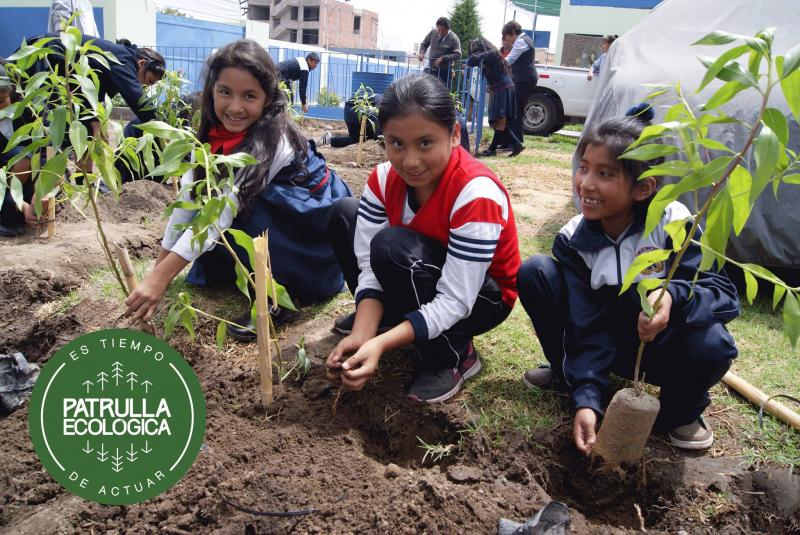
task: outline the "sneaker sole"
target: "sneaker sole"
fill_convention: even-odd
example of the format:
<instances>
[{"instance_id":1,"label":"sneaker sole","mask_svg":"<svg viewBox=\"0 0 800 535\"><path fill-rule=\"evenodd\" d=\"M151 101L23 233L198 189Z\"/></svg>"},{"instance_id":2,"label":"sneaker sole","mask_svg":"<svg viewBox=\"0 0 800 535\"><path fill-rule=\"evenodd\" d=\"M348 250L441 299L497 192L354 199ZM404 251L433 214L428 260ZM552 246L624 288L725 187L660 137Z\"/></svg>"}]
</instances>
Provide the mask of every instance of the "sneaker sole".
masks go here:
<instances>
[{"instance_id":1,"label":"sneaker sole","mask_svg":"<svg viewBox=\"0 0 800 535\"><path fill-rule=\"evenodd\" d=\"M530 389L543 389L553 384L554 381L551 380L551 381L545 384L541 385L537 385L528 381L523 374L522 380L526 387Z\"/></svg>"},{"instance_id":2,"label":"sneaker sole","mask_svg":"<svg viewBox=\"0 0 800 535\"><path fill-rule=\"evenodd\" d=\"M679 448L686 450L704 450L710 448L713 443L714 439L713 435L706 440L701 442L693 441L684 441L677 439L670 435L669 437L671 444Z\"/></svg>"}]
</instances>

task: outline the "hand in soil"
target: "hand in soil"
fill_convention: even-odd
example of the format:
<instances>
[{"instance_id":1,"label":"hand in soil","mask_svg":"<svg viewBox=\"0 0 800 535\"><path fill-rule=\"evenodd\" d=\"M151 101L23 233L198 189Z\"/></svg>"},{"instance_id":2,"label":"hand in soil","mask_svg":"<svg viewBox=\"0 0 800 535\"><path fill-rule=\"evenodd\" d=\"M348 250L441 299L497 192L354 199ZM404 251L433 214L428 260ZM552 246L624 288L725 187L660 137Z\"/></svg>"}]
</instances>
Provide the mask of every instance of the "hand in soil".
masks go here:
<instances>
[{"instance_id":1,"label":"hand in soil","mask_svg":"<svg viewBox=\"0 0 800 535\"><path fill-rule=\"evenodd\" d=\"M644 311L640 313L637 327L640 340L646 343L651 342L659 333L665 329L669 321L672 302L671 293L665 292L653 317L650 319ZM661 293L661 289L651 292L648 296L648 300L653 308Z\"/></svg>"},{"instance_id":2,"label":"hand in soil","mask_svg":"<svg viewBox=\"0 0 800 535\"><path fill-rule=\"evenodd\" d=\"M149 321L154 313L169 284L170 280L162 280L154 270L146 276L142 282L133 290L125 301L127 309L123 316L130 317L132 321L140 320Z\"/></svg>"},{"instance_id":3,"label":"hand in soil","mask_svg":"<svg viewBox=\"0 0 800 535\"><path fill-rule=\"evenodd\" d=\"M596 436L597 416L593 409L582 407L577 410L574 417L573 428L573 435L576 446L579 451L585 455L589 455L593 446L596 441Z\"/></svg>"},{"instance_id":4,"label":"hand in soil","mask_svg":"<svg viewBox=\"0 0 800 535\"><path fill-rule=\"evenodd\" d=\"M37 227L47 224L47 216L49 199L42 199L42 216L37 216L33 205L28 203L23 202L22 209L25 219L27 225Z\"/></svg>"},{"instance_id":5,"label":"hand in soil","mask_svg":"<svg viewBox=\"0 0 800 535\"><path fill-rule=\"evenodd\" d=\"M349 337L346 337L330 354L326 363L330 369L337 365L341 371L340 378L342 382L343 386L351 390L360 390L375 373L378 363L383 352L381 345L372 338L358 347L354 354L342 363L339 363L344 354L353 351L338 351Z\"/></svg>"}]
</instances>

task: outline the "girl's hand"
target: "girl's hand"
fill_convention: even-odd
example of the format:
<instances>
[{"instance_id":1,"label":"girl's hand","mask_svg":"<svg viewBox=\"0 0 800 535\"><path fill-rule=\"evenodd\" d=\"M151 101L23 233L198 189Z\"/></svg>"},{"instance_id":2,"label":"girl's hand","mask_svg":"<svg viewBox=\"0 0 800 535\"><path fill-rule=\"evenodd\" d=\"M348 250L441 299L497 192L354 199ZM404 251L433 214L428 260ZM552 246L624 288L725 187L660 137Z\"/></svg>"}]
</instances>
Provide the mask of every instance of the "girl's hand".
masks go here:
<instances>
[{"instance_id":1,"label":"girl's hand","mask_svg":"<svg viewBox=\"0 0 800 535\"><path fill-rule=\"evenodd\" d=\"M145 278L128 297L125 302L127 309L123 316L130 317L132 321L142 320L149 321L153 315L157 306L164 294L168 286L171 279L158 276L157 272L151 272Z\"/></svg>"},{"instance_id":2,"label":"girl's hand","mask_svg":"<svg viewBox=\"0 0 800 535\"><path fill-rule=\"evenodd\" d=\"M592 74L588 74L587 76L587 80L590 81L591 81L593 77Z\"/></svg>"},{"instance_id":3,"label":"girl's hand","mask_svg":"<svg viewBox=\"0 0 800 535\"><path fill-rule=\"evenodd\" d=\"M341 340L328 356L325 363L327 370L327 374L330 379L339 379L339 375L342 367L342 359L347 355L353 354L359 350L365 341L359 336L351 334Z\"/></svg>"},{"instance_id":4,"label":"girl's hand","mask_svg":"<svg viewBox=\"0 0 800 535\"><path fill-rule=\"evenodd\" d=\"M341 364L341 380L343 385L350 390L360 390L375 373L379 361L383 352L383 346L375 339L371 339L363 344L357 352L351 357Z\"/></svg>"},{"instance_id":5,"label":"girl's hand","mask_svg":"<svg viewBox=\"0 0 800 535\"><path fill-rule=\"evenodd\" d=\"M637 326L639 337L642 342L650 342L662 331L666 328L669 321L672 302L671 294L666 290L658 308L652 319L647 316L644 311L640 313ZM653 307L661 292L660 288L652 292L648 296L648 300Z\"/></svg>"},{"instance_id":6,"label":"girl's hand","mask_svg":"<svg viewBox=\"0 0 800 535\"><path fill-rule=\"evenodd\" d=\"M23 201L22 207L22 211L24 215L26 224L36 227L47 224L47 216L49 199L42 199L42 216L37 216L33 205Z\"/></svg>"},{"instance_id":7,"label":"girl's hand","mask_svg":"<svg viewBox=\"0 0 800 535\"><path fill-rule=\"evenodd\" d=\"M589 455L593 446L596 441L596 434L597 416L594 410L586 407L582 407L577 410L574 417L573 428L573 436L576 447L583 455Z\"/></svg>"}]
</instances>

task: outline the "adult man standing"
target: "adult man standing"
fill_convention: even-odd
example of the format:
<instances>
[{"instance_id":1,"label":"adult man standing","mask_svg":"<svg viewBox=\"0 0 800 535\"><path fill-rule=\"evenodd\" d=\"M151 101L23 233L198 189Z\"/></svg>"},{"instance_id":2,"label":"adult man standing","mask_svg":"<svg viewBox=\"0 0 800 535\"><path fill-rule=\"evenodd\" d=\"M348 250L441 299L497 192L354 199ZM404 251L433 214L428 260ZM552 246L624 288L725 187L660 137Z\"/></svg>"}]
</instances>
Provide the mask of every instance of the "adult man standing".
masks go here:
<instances>
[{"instance_id":1,"label":"adult man standing","mask_svg":"<svg viewBox=\"0 0 800 535\"><path fill-rule=\"evenodd\" d=\"M292 58L278 63L277 68L282 81L286 82L291 90L291 85L294 80L299 80L299 93L303 112L308 113L307 98L307 85L309 72L318 66L320 59L318 54L311 52L303 58ZM290 93L290 104L293 103L293 94Z\"/></svg>"},{"instance_id":2,"label":"adult man standing","mask_svg":"<svg viewBox=\"0 0 800 535\"><path fill-rule=\"evenodd\" d=\"M92 7L90 0L52 0L51 6L49 11L47 33L55 33L63 31L68 27L68 22L73 14L77 12L76 18L72 21L72 25L78 28L82 34L97 37L101 37L97 28Z\"/></svg>"},{"instance_id":3,"label":"adult man standing","mask_svg":"<svg viewBox=\"0 0 800 535\"><path fill-rule=\"evenodd\" d=\"M459 37L450 30L450 20L445 17L440 17L436 22L436 28L425 37L420 46L418 58L421 62L429 48L429 64L424 71L437 77L449 87L452 63L461 59L461 45Z\"/></svg>"}]
</instances>

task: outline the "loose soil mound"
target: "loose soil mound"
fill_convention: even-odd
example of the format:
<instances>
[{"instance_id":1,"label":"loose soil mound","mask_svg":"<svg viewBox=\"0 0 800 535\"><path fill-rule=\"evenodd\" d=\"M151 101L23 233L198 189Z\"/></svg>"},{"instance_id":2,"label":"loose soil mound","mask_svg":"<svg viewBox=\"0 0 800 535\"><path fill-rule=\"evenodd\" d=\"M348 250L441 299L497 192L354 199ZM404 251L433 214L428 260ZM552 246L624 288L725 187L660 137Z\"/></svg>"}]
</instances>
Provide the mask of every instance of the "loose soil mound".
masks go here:
<instances>
[{"instance_id":1,"label":"loose soil mound","mask_svg":"<svg viewBox=\"0 0 800 535\"><path fill-rule=\"evenodd\" d=\"M435 407L412 403L404 397L413 350L398 351L383 359L379 377L360 392L339 394L338 387L325 378L322 360L339 339L328 331L335 312L319 315L307 311L283 333L280 342L286 359L291 359L301 336L314 363L308 376L289 380L266 412L256 401L259 389L255 347L229 343L224 353L213 349L214 324L201 323L195 343L179 335L171 341L197 372L207 399L207 429L201 452L187 475L165 495L135 506L103 506L82 501L66 492L48 476L35 456L27 431L27 406L0 420L0 532L19 534L94 532L137 533L493 533L500 516L522 521L552 499L566 502L572 511L574 533L622 533L640 529L636 506L641 508L644 525L653 533L686 530L691 533L783 533L800 530L800 480L784 471L748 471L736 457L679 454L660 437L651 437L641 470L605 475L573 449L569 425L536 432L531 440L511 433L498 439L467 430L471 418L458 400ZM89 271L105 265L92 224L73 220L72 212L65 209L56 240L24 239L0 242L4 262L0 272L0 314L8 323L0 340L3 351L22 350L31 360L44 364L54 350L81 333L117 324L122 305L83 285ZM126 186L121 205L104 206L110 237L122 241L141 257L154 257L163 226L161 214L171 195L162 185L142 182ZM325 149L333 167L359 191L368 169L356 170L341 165L355 149ZM290 517L265 517L243 512L234 506L266 513L316 509L316 513ZM420 446L422 440L449 454L434 462ZM77 304L62 310L55 306L81 285ZM371 148L369 167L381 160ZM526 184L533 199L538 185Z\"/></svg>"}]
</instances>

